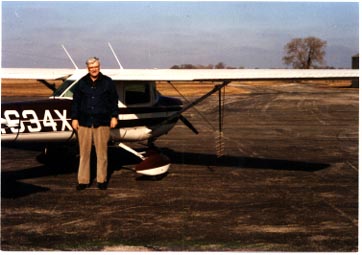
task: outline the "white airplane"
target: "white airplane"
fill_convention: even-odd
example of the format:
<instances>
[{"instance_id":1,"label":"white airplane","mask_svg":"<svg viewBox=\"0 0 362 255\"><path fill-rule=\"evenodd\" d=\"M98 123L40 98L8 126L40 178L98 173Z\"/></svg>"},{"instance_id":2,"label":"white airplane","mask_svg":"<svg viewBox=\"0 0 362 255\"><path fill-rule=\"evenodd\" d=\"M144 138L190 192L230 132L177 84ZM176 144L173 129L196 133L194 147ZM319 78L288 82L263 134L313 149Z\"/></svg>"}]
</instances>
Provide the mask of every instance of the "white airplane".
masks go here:
<instances>
[{"instance_id":1,"label":"white airplane","mask_svg":"<svg viewBox=\"0 0 362 255\"><path fill-rule=\"evenodd\" d=\"M187 125L194 133L198 132L187 119L182 116L183 112L204 100L214 93L219 91L233 81L278 80L345 79L359 79L359 70L351 69L310 69L306 70L294 69L187 69L101 69L102 73L112 78L115 84L119 97L118 105L119 109L119 119L118 126L111 131L111 141L120 147L132 153L141 159L141 163L135 166L135 171L140 174L152 176L161 175L167 172L170 166L170 162L167 157L158 153L145 154L139 152L123 143L127 142L136 142L147 141L149 147L153 147L154 141L171 130L179 119ZM2 103L1 112L1 144L16 143L40 142L48 145L54 143L64 143L70 141L76 141L76 135L71 126L70 112L74 86L88 71L84 69L63 69L3 68L1 72L1 78L12 79L33 79L41 81L49 87L51 87L45 80L51 80L64 79L63 83L59 88L55 89L53 95L48 99L23 102L16 102ZM180 99L160 95L156 87L156 81L185 81L189 82L198 81L211 81L218 84L212 90L193 102L184 105Z\"/></svg>"}]
</instances>

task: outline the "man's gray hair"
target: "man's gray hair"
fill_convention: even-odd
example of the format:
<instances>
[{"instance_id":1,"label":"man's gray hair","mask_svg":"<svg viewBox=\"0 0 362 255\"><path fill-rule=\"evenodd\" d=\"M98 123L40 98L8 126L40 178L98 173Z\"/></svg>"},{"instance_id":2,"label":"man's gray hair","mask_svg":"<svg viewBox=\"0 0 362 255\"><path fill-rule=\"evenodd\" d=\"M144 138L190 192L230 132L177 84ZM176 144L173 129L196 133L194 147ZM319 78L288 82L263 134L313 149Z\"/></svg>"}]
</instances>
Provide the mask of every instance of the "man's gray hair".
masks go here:
<instances>
[{"instance_id":1,"label":"man's gray hair","mask_svg":"<svg viewBox=\"0 0 362 255\"><path fill-rule=\"evenodd\" d=\"M95 57L90 57L86 62L86 64L87 66L96 62L100 63L99 58Z\"/></svg>"}]
</instances>

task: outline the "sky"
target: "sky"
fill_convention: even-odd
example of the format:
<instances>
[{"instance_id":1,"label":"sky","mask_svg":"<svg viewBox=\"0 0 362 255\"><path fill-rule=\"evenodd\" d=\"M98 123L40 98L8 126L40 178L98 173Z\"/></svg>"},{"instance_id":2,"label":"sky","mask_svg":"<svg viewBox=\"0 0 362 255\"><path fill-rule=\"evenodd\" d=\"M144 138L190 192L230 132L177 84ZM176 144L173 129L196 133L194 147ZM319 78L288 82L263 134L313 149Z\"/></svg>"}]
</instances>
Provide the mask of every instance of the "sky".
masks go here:
<instances>
[{"instance_id":1,"label":"sky","mask_svg":"<svg viewBox=\"0 0 362 255\"><path fill-rule=\"evenodd\" d=\"M215 64L222 62L228 66L250 68L286 68L282 60L285 45L294 38L302 38L313 36L327 41L326 54L326 65L338 68L351 68L351 56L359 54L359 2L256 2L232 1L192 2L146 1L142 2L88 1L75 2L71 1L60 2L28 1L24 2L2 1L2 30L1 63L3 67L74 68L61 45L65 46L79 68L84 68L86 59L91 56L100 57L103 68L119 68L108 45L109 41L124 68L169 68L174 65L188 64L201 65Z\"/></svg>"}]
</instances>

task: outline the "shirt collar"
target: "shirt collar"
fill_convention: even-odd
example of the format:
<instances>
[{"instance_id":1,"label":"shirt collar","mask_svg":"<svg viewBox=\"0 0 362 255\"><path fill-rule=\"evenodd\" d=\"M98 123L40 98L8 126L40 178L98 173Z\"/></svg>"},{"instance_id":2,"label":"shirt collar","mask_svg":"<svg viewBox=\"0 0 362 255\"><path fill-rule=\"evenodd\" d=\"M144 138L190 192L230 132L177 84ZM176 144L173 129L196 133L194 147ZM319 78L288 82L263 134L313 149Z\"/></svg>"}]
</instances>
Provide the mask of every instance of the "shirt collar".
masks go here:
<instances>
[{"instance_id":1,"label":"shirt collar","mask_svg":"<svg viewBox=\"0 0 362 255\"><path fill-rule=\"evenodd\" d=\"M94 81L95 82L102 80L103 76L104 75L100 72L97 79ZM87 77L90 82L93 82L93 80L91 78L89 73L88 72Z\"/></svg>"}]
</instances>

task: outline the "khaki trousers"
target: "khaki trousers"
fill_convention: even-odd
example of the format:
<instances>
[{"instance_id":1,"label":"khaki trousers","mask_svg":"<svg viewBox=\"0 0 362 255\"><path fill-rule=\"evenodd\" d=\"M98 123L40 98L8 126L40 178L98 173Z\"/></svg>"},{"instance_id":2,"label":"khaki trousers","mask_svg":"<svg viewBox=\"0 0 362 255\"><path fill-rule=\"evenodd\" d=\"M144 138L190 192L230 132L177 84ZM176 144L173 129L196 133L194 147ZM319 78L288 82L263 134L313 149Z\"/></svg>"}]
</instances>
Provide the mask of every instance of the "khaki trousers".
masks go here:
<instances>
[{"instance_id":1,"label":"khaki trousers","mask_svg":"<svg viewBox=\"0 0 362 255\"><path fill-rule=\"evenodd\" d=\"M97 183L103 183L107 181L108 154L108 143L110 136L110 127L104 126L96 127L98 128L80 126L78 130L78 137L80 153L80 162L78 172L78 184L90 184L90 159L91 155L92 143L93 142L95 146L97 158Z\"/></svg>"}]
</instances>

